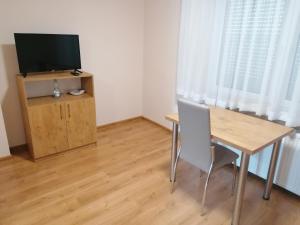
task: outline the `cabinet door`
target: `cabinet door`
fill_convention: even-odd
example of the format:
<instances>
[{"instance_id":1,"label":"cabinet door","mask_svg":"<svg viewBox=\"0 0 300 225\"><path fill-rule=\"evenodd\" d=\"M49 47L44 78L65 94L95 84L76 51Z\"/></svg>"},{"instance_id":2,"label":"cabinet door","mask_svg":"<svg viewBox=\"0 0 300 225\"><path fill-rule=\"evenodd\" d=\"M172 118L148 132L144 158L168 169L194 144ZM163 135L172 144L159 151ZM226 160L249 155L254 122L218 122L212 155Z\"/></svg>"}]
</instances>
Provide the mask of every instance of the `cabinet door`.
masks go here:
<instances>
[{"instance_id":1,"label":"cabinet door","mask_svg":"<svg viewBox=\"0 0 300 225\"><path fill-rule=\"evenodd\" d=\"M42 105L29 107L29 116L33 147L34 157L37 158L48 155L68 149L67 130L66 126L65 111L65 104L46 104Z\"/></svg>"},{"instance_id":2,"label":"cabinet door","mask_svg":"<svg viewBox=\"0 0 300 225\"><path fill-rule=\"evenodd\" d=\"M94 98L89 98L76 100L66 103L67 130L69 143L70 148L74 148L96 142L96 130L95 107Z\"/></svg>"}]
</instances>

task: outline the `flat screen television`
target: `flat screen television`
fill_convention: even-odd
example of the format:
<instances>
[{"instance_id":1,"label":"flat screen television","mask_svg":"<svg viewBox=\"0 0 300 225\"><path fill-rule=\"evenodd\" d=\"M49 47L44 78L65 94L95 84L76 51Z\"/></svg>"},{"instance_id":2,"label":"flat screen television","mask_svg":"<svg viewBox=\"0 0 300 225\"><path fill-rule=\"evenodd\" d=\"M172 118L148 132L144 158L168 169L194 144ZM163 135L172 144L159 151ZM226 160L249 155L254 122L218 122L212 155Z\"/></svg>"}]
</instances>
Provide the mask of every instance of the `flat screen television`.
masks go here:
<instances>
[{"instance_id":1,"label":"flat screen television","mask_svg":"<svg viewBox=\"0 0 300 225\"><path fill-rule=\"evenodd\" d=\"M65 70L76 70L81 69L80 49L79 44L79 35L59 34L46 34L24 33L16 33L14 34L17 53L19 67L20 73L26 75L27 73L34 72L58 71Z\"/></svg>"}]
</instances>

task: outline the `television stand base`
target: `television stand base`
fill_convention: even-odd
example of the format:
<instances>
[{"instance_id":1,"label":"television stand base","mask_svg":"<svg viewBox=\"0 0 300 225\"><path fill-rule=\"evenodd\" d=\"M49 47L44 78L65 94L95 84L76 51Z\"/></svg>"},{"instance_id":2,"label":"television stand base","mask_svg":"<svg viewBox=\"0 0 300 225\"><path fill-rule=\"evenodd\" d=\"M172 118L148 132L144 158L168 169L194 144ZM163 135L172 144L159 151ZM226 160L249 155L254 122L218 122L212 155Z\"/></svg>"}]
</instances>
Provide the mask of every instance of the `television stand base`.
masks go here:
<instances>
[{"instance_id":1,"label":"television stand base","mask_svg":"<svg viewBox=\"0 0 300 225\"><path fill-rule=\"evenodd\" d=\"M83 72L77 69L76 69L70 73L74 76L78 76Z\"/></svg>"}]
</instances>

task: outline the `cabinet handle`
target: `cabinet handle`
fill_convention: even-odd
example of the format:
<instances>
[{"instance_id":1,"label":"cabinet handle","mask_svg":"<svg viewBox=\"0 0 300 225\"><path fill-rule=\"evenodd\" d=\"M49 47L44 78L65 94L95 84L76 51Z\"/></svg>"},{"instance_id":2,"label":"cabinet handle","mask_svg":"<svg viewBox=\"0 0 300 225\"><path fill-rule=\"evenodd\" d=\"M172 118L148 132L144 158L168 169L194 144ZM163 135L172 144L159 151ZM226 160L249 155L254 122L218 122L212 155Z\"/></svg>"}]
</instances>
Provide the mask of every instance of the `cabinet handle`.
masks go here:
<instances>
[{"instance_id":1,"label":"cabinet handle","mask_svg":"<svg viewBox=\"0 0 300 225\"><path fill-rule=\"evenodd\" d=\"M63 120L62 109L62 105L60 105L60 112L61 120Z\"/></svg>"},{"instance_id":2,"label":"cabinet handle","mask_svg":"<svg viewBox=\"0 0 300 225\"><path fill-rule=\"evenodd\" d=\"M69 118L71 118L70 107L69 103L68 105L68 112Z\"/></svg>"}]
</instances>

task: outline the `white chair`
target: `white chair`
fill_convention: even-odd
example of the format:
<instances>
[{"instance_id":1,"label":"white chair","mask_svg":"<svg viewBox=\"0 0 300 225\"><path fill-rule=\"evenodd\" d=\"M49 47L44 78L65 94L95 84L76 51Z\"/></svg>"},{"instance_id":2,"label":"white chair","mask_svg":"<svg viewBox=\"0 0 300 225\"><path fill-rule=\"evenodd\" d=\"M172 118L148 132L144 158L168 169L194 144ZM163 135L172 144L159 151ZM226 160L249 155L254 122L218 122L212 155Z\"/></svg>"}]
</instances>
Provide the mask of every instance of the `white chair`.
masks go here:
<instances>
[{"instance_id":1,"label":"white chair","mask_svg":"<svg viewBox=\"0 0 300 225\"><path fill-rule=\"evenodd\" d=\"M180 130L180 145L174 168L174 177L172 177L171 192L173 192L177 164L179 157L197 167L202 171L207 173L207 177L202 199L202 209L204 209L207 189L210 177L212 172L226 165L233 163L234 166L233 177L232 194L234 191L237 171L236 162L238 155L225 147L216 143L211 143L210 120L210 110L206 106L180 99L178 102L179 122Z\"/></svg>"}]
</instances>

